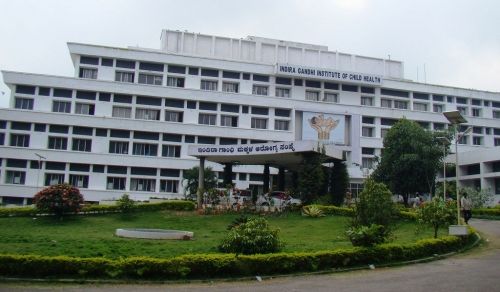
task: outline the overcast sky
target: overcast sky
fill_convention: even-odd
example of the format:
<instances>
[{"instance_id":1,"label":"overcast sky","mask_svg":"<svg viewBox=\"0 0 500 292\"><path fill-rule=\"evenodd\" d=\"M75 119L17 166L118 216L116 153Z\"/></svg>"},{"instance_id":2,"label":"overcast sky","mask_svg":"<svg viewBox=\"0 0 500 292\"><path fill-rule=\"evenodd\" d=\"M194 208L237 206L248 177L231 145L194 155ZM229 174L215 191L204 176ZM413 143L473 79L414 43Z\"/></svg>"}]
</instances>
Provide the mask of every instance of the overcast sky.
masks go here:
<instances>
[{"instance_id":1,"label":"overcast sky","mask_svg":"<svg viewBox=\"0 0 500 292\"><path fill-rule=\"evenodd\" d=\"M6 70L67 76L73 76L73 70L66 43L75 42L124 47L137 45L142 47L159 48L161 30L165 28L240 38L252 35L328 46L330 50L369 56L399 60L404 62L405 78L422 82L500 92L500 1L426 0L417 1L319 0L285 0L281 1L259 0L240 1L236 0L184 0L164 1L142 0L118 0L114 1L98 0L73 1L67 0L0 0L0 70ZM0 106L7 106L8 91L0 75L0 90L6 93L0 96Z\"/></svg>"}]
</instances>

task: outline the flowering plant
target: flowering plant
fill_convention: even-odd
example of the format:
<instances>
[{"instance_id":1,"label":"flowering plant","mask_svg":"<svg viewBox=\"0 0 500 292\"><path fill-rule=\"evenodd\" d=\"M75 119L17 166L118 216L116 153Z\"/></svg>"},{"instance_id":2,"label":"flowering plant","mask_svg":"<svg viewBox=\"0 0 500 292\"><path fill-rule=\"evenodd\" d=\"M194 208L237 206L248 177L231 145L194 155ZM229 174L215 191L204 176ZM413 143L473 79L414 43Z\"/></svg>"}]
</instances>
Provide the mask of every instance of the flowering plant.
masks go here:
<instances>
[{"instance_id":1,"label":"flowering plant","mask_svg":"<svg viewBox=\"0 0 500 292\"><path fill-rule=\"evenodd\" d=\"M41 212L46 212L54 214L61 216L67 213L76 213L80 211L81 205L83 202L83 197L80 192L77 188L71 185L67 184L56 184L48 187L35 194L34 198L34 202L37 208Z\"/></svg>"}]
</instances>

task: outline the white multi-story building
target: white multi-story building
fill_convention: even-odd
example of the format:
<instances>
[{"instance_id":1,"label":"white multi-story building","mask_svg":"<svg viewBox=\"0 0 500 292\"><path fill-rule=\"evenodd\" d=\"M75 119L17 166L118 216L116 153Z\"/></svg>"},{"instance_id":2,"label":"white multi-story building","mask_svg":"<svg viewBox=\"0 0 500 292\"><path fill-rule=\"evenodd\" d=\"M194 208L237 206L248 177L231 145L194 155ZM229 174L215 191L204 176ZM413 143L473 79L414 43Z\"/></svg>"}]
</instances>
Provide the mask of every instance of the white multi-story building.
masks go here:
<instances>
[{"instance_id":1,"label":"white multi-story building","mask_svg":"<svg viewBox=\"0 0 500 292\"><path fill-rule=\"evenodd\" d=\"M460 141L459 151L473 154L460 156L460 178L463 184L491 189L500 195L500 146L500 124L500 93L419 83L403 79L403 62L330 51L324 46L255 37L240 39L163 30L160 49L121 48L75 43L67 43L75 69L74 77L66 77L6 71L2 71L4 80L11 90L10 107L0 110L0 195L5 203L20 203L44 186L55 183L68 182L81 188L86 200L93 201L120 197L125 192L138 199L153 197L178 197L183 195L182 178L183 171L197 165L197 159L187 155L188 144L246 144L314 139L316 134L309 125L311 118L320 114L337 121L329 140L343 151L350 175L353 194L361 188L363 179L374 166L374 158L381 153L382 139L389 128L403 116L430 130L447 128L447 121L441 112L458 109L466 118L474 130ZM234 181L241 189L262 184L262 166L234 166ZM215 171L222 171L222 165L213 164Z\"/></svg>"}]
</instances>

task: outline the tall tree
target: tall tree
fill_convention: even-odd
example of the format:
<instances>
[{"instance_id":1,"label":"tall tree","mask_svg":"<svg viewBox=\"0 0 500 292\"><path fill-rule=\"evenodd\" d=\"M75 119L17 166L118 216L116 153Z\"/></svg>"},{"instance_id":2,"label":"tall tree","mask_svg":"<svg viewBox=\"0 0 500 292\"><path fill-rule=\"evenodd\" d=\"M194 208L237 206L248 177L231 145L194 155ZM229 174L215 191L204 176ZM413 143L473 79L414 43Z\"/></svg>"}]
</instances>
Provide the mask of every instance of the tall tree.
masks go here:
<instances>
[{"instance_id":1,"label":"tall tree","mask_svg":"<svg viewBox=\"0 0 500 292\"><path fill-rule=\"evenodd\" d=\"M331 170L330 178L329 183L329 194L331 198L331 202L335 205L338 206L342 205L347 190L349 185L349 177L346 165L342 162L338 161L340 162L335 162Z\"/></svg>"},{"instance_id":2,"label":"tall tree","mask_svg":"<svg viewBox=\"0 0 500 292\"><path fill-rule=\"evenodd\" d=\"M312 202L319 197L322 190L324 179L324 172L322 167L322 163L323 159L321 155L313 154L305 155L304 158L302 170L300 171L298 185L298 191L300 194L301 199L304 204L308 204Z\"/></svg>"},{"instance_id":3,"label":"tall tree","mask_svg":"<svg viewBox=\"0 0 500 292\"><path fill-rule=\"evenodd\" d=\"M190 169L184 170L183 174L184 182L184 191L186 198L193 199L197 192L198 186L199 171L199 167L194 167ZM205 171L204 176L204 180L205 190L211 189L216 187L218 179L215 173L211 167L207 167L203 170Z\"/></svg>"},{"instance_id":4,"label":"tall tree","mask_svg":"<svg viewBox=\"0 0 500 292\"><path fill-rule=\"evenodd\" d=\"M435 134L424 129L417 123L403 118L394 125L388 132L383 141L384 148L379 165L372 176L377 181L385 183L393 193L402 195L406 204L408 204L408 198L410 194L414 194L418 192L425 193L432 193L433 188L436 175L440 168L443 157L443 153L442 146L435 137L439 135L446 135L446 133Z\"/></svg>"}]
</instances>

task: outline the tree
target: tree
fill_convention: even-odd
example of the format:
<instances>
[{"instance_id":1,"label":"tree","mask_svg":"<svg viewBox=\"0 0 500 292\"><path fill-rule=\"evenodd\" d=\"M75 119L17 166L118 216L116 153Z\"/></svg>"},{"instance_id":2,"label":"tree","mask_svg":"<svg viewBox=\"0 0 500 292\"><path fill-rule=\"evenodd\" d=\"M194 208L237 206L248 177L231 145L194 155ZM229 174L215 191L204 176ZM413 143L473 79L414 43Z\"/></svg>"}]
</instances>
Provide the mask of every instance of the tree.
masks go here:
<instances>
[{"instance_id":1,"label":"tree","mask_svg":"<svg viewBox=\"0 0 500 292\"><path fill-rule=\"evenodd\" d=\"M392 192L403 196L406 205L410 194L421 193L432 193L434 187L436 175L440 168L443 157L443 147L436 138L438 136L450 136L446 133L433 133L425 130L417 123L403 118L394 125L388 132L383 142L384 148L379 165L373 174L374 180L387 184Z\"/></svg>"},{"instance_id":2,"label":"tree","mask_svg":"<svg viewBox=\"0 0 500 292\"><path fill-rule=\"evenodd\" d=\"M364 226L369 226L373 224L380 225L387 229L389 228L392 222L392 218L395 211L394 204L392 201L392 194L385 184L381 183L378 183L369 178L365 182L363 191L359 194L358 201L355 206L354 211L354 216L351 225L355 227Z\"/></svg>"},{"instance_id":3,"label":"tree","mask_svg":"<svg viewBox=\"0 0 500 292\"><path fill-rule=\"evenodd\" d=\"M472 207L475 208L481 208L486 206L493 201L494 197L490 189L482 189L478 190L473 188L467 187L463 188L460 188L461 196L465 193L466 194L467 194L472 203Z\"/></svg>"},{"instance_id":4,"label":"tree","mask_svg":"<svg viewBox=\"0 0 500 292\"><path fill-rule=\"evenodd\" d=\"M422 203L417 210L417 219L420 224L431 225L434 229L434 238L437 238L438 229L441 227L445 227L450 225L454 223L456 219L456 205L454 201L445 201L440 197L434 197L432 201Z\"/></svg>"},{"instance_id":5,"label":"tree","mask_svg":"<svg viewBox=\"0 0 500 292\"><path fill-rule=\"evenodd\" d=\"M184 184L184 189L185 197L189 199L194 199L197 193L198 185L199 171L199 167L194 167L183 172ZM204 180L205 190L208 189L215 188L217 185L217 177L215 173L210 166L204 169Z\"/></svg>"},{"instance_id":6,"label":"tree","mask_svg":"<svg viewBox=\"0 0 500 292\"><path fill-rule=\"evenodd\" d=\"M331 170L331 174L329 182L329 193L331 200L334 205L339 206L344 202L344 197L348 188L349 184L349 177L346 165L342 162L335 162Z\"/></svg>"},{"instance_id":7,"label":"tree","mask_svg":"<svg viewBox=\"0 0 500 292\"><path fill-rule=\"evenodd\" d=\"M46 212L55 214L61 218L64 214L71 213L75 213L79 211L81 206L83 203L83 197L80 192L77 188L71 185L67 184L56 184L48 187L38 192L34 197L34 202L38 210L42 212Z\"/></svg>"},{"instance_id":8,"label":"tree","mask_svg":"<svg viewBox=\"0 0 500 292\"><path fill-rule=\"evenodd\" d=\"M298 189L301 199L304 204L309 204L320 195L322 188L324 180L324 172L322 166L322 156L315 154L304 155L304 160L302 169L299 175Z\"/></svg>"}]
</instances>

